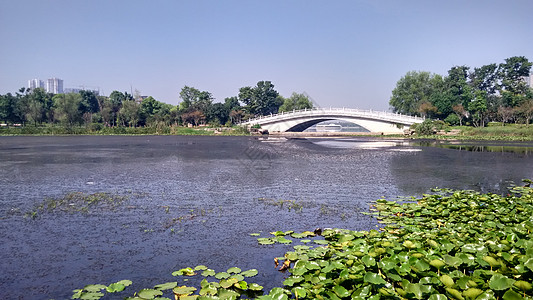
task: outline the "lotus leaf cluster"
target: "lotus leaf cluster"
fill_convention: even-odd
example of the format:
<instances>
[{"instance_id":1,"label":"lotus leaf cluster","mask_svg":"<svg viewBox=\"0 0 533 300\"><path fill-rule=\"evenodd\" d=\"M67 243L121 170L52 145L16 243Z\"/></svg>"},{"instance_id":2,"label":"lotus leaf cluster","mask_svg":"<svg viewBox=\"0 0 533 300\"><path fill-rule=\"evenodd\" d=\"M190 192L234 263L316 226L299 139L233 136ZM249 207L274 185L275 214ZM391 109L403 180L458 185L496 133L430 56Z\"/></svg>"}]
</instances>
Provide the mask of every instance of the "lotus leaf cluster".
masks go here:
<instances>
[{"instance_id":1,"label":"lotus leaf cluster","mask_svg":"<svg viewBox=\"0 0 533 300\"><path fill-rule=\"evenodd\" d=\"M258 274L256 269L245 271L235 267L218 273L204 266L183 269L173 272L174 276L194 276L199 273L206 277L215 277L216 281L202 280L199 292L195 287L173 285L168 283L162 287L173 290L176 299L239 299L244 297L267 300L276 299L419 299L440 300L444 299L475 300L501 299L505 300L524 299L533 299L533 187L513 187L507 195L483 194L472 191L438 190L419 199L413 198L409 201L389 201L381 198L371 205L371 212L383 226L380 230L356 231L344 229L328 229L296 233L292 231L277 231L270 234L274 237L258 237L258 244L287 244L299 241L307 245L296 245L282 257L273 259L281 271L289 271L282 285L264 294L261 286L243 280ZM110 291L121 287L93 285L76 291L73 298L88 299L100 299L104 290ZM161 286L143 290L130 299L162 299Z\"/></svg>"},{"instance_id":2,"label":"lotus leaf cluster","mask_svg":"<svg viewBox=\"0 0 533 300\"><path fill-rule=\"evenodd\" d=\"M324 230L322 234L328 242L327 246L307 249L298 249L294 252L288 252L285 257L294 263L289 270L291 274L284 282L284 288L292 297L300 299L429 299L433 300L448 299L533 299L533 188L515 188L506 196L465 191L438 190L436 194L428 195L414 201L401 203L381 199L372 204L372 209L384 227L376 230L358 232L340 229Z\"/></svg>"}]
</instances>

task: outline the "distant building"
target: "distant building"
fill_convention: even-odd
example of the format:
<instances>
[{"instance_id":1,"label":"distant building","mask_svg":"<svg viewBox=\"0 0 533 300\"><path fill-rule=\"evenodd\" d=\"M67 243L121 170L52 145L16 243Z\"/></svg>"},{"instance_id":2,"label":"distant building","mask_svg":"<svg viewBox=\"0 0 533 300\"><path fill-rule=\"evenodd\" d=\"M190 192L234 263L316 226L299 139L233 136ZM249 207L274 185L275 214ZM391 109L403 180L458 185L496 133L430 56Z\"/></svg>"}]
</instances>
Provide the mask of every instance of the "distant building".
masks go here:
<instances>
[{"instance_id":1,"label":"distant building","mask_svg":"<svg viewBox=\"0 0 533 300\"><path fill-rule=\"evenodd\" d=\"M36 79L32 79L28 81L28 88L34 90L32 89L40 88L44 88L44 82L42 80Z\"/></svg>"},{"instance_id":2,"label":"distant building","mask_svg":"<svg viewBox=\"0 0 533 300\"><path fill-rule=\"evenodd\" d=\"M51 78L47 80L46 90L48 93L57 94L62 94L63 92L63 80L56 78Z\"/></svg>"},{"instance_id":3,"label":"distant building","mask_svg":"<svg viewBox=\"0 0 533 300\"><path fill-rule=\"evenodd\" d=\"M79 93L84 90L87 91L93 92L94 94L98 96L100 92L99 90L83 88L65 88L64 91L65 94L72 93Z\"/></svg>"}]
</instances>

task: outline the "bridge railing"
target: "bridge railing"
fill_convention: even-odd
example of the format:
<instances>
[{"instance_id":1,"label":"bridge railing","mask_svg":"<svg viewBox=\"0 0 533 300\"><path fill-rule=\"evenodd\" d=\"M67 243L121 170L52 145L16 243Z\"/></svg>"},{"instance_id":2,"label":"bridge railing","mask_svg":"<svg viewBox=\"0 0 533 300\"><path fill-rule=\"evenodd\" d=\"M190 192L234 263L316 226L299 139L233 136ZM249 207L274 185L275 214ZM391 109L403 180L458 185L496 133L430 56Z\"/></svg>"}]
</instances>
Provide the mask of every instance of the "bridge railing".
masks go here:
<instances>
[{"instance_id":1,"label":"bridge railing","mask_svg":"<svg viewBox=\"0 0 533 300\"><path fill-rule=\"evenodd\" d=\"M274 114L248 119L247 121L241 122L241 124L249 124L258 123L261 121L274 121L284 119L290 116L312 116L321 115L329 113L341 115L352 116L370 117L375 119L403 121L408 122L422 122L425 118L382 111L366 110L347 108L333 108L317 108L296 110Z\"/></svg>"}]
</instances>

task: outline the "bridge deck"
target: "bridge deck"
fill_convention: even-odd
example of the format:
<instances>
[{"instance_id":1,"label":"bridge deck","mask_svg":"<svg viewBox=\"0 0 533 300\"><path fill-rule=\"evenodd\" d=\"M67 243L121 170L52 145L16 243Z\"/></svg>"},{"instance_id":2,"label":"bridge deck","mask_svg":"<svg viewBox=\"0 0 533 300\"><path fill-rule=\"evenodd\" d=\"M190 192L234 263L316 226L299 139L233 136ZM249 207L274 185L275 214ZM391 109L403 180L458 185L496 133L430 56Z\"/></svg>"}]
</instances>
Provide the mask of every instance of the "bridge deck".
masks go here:
<instances>
[{"instance_id":1,"label":"bridge deck","mask_svg":"<svg viewBox=\"0 0 533 300\"><path fill-rule=\"evenodd\" d=\"M342 117L363 118L367 119L380 120L388 122L407 124L420 123L425 119L419 117L403 115L401 114L381 111L365 110L345 108L314 108L312 109L294 110L294 111L268 115L269 116L262 116L247 120L241 123L243 125L249 125L261 123L268 123L285 120L297 117L336 117L334 116Z\"/></svg>"}]
</instances>

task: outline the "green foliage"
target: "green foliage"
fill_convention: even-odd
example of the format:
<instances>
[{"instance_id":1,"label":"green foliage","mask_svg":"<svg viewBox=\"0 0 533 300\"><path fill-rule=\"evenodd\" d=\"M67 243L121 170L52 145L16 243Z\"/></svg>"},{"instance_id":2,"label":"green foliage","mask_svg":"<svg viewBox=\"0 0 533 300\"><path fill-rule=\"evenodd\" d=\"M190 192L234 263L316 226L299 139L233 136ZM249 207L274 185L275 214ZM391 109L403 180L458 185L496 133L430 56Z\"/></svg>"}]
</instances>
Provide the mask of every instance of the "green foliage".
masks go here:
<instances>
[{"instance_id":1,"label":"green foliage","mask_svg":"<svg viewBox=\"0 0 533 300\"><path fill-rule=\"evenodd\" d=\"M417 125L411 128L415 130L415 131L417 135L426 136L435 134L436 130L434 123L431 119L427 119L422 122L423 123L415 124Z\"/></svg>"},{"instance_id":2,"label":"green foliage","mask_svg":"<svg viewBox=\"0 0 533 300\"><path fill-rule=\"evenodd\" d=\"M242 272L241 268L233 267L224 272L217 272L204 266L188 267L174 272L173 276L198 276L198 270L204 278L198 287L180 286L176 281L157 285L152 289L142 289L129 299L152 299L172 293L178 299L239 299L244 297L255 299L408 299L532 299L533 293L533 187L511 187L508 195L484 194L472 191L440 189L413 201L401 202L379 199L371 205L369 214L374 215L383 226L380 230L356 231L344 229L328 229L315 232L274 231L271 238L258 238L259 244L292 243L304 237L315 239L315 246L297 245L274 261L280 270L289 272L281 287L275 287L264 295L262 286L243 280L257 275L257 270L253 269ZM73 299L100 299L106 292L121 292L128 284L120 282L109 285L90 285L74 291ZM208 281L213 276L216 280Z\"/></svg>"},{"instance_id":3,"label":"green foliage","mask_svg":"<svg viewBox=\"0 0 533 300\"><path fill-rule=\"evenodd\" d=\"M459 123L461 126L464 118L476 127L483 127L487 121L497 121L508 122L514 119L526 124L533 118L533 109L528 109L531 104L521 109L522 104L533 99L533 90L527 86L523 78L530 76L530 71L533 64L526 58L522 56L506 58L504 63L486 65L472 70L467 66L453 66L445 77L427 72L420 72L410 71L398 81L390 99L389 103L394 111L399 113L444 119L451 124ZM521 111L530 111L526 116ZM454 113L458 118L453 117Z\"/></svg>"},{"instance_id":4,"label":"green foliage","mask_svg":"<svg viewBox=\"0 0 533 300\"><path fill-rule=\"evenodd\" d=\"M274 85L269 81L259 81L255 87L244 87L240 89L238 97L240 101L246 104L245 110L253 115L263 115L274 114L278 112L279 108L283 103L283 100L278 97L279 93L274 89Z\"/></svg>"},{"instance_id":5,"label":"green foliage","mask_svg":"<svg viewBox=\"0 0 533 300\"><path fill-rule=\"evenodd\" d=\"M313 105L308 96L304 94L299 94L294 92L289 98L283 98L283 103L279 108L279 112L286 112L296 110L309 109L313 108Z\"/></svg>"},{"instance_id":6,"label":"green foliage","mask_svg":"<svg viewBox=\"0 0 533 300\"><path fill-rule=\"evenodd\" d=\"M71 192L59 198L47 198L39 204L35 205L33 209L25 213L25 216L33 219L37 218L40 214L58 212L60 211L65 212L88 212L92 209L96 208L113 209L117 208L129 199L129 195L124 196L118 195L114 195L107 193L99 193L87 194L80 192Z\"/></svg>"}]
</instances>

